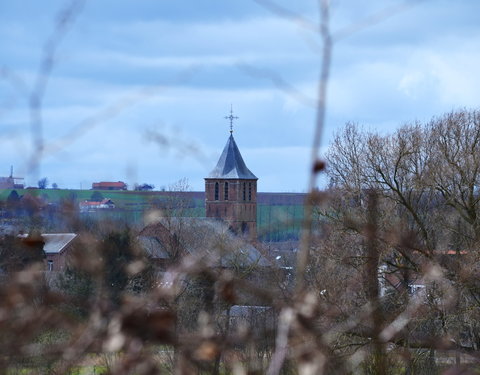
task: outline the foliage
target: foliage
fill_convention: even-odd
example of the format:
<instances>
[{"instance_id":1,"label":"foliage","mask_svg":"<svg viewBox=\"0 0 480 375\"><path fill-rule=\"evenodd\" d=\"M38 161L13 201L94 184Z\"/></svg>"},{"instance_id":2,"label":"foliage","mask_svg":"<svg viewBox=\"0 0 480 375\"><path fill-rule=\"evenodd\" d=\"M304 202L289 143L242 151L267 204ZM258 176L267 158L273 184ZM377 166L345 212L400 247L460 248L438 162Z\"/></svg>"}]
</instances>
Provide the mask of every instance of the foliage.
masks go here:
<instances>
[{"instance_id":1,"label":"foliage","mask_svg":"<svg viewBox=\"0 0 480 375\"><path fill-rule=\"evenodd\" d=\"M477 285L474 281L478 274L478 216L480 207L476 188L479 184L480 151L477 146L480 133L479 112L460 110L435 118L424 124L418 122L402 126L392 134L381 134L364 130L356 124L348 124L337 133L327 155L330 181L329 200L316 208L318 216L325 219L323 237L315 248L309 273L311 283L323 289L322 297L339 311L337 319L345 319L362 314L362 309L369 304L375 307L374 325L366 319L365 327L357 326L344 332L359 338L375 337L381 333L391 345L430 349L433 354L437 345L431 343L432 338L451 337L455 344L443 345L458 350L463 346L476 347L476 323L479 310ZM383 343L377 342L373 347L371 366L374 370L390 368ZM405 322L399 330L393 329L397 317ZM356 347L354 342L345 343L341 339L338 345ZM434 354L428 366L431 370L435 364ZM411 368L413 361L404 362Z\"/></svg>"},{"instance_id":2,"label":"foliage","mask_svg":"<svg viewBox=\"0 0 480 375\"><path fill-rule=\"evenodd\" d=\"M59 277L57 281L57 287L69 297L65 309L81 319L87 317L96 297L100 292L104 294L105 300L113 306L118 306L122 297L127 293L137 294L146 292L152 287L153 277L153 269L147 257L141 253L134 241L131 231L127 228L121 231L107 231L107 233L99 233L99 238L88 251L81 247L75 249L69 260L67 268ZM86 262L82 259L86 254L92 258ZM95 267L88 262L97 263ZM92 273L92 266L97 273Z\"/></svg>"},{"instance_id":3,"label":"foliage","mask_svg":"<svg viewBox=\"0 0 480 375\"><path fill-rule=\"evenodd\" d=\"M142 183L144 184L136 185L135 186L134 190L137 191L150 191L154 189L156 187L152 184Z\"/></svg>"},{"instance_id":4,"label":"foliage","mask_svg":"<svg viewBox=\"0 0 480 375\"><path fill-rule=\"evenodd\" d=\"M95 191L91 194L90 199L90 201L95 202L99 202L103 200L104 198L103 194L99 191Z\"/></svg>"},{"instance_id":5,"label":"foliage","mask_svg":"<svg viewBox=\"0 0 480 375\"><path fill-rule=\"evenodd\" d=\"M7 199L7 204L12 205L13 205L17 204L20 200L21 197L19 195L16 190L12 190L8 196Z\"/></svg>"},{"instance_id":6,"label":"foliage","mask_svg":"<svg viewBox=\"0 0 480 375\"><path fill-rule=\"evenodd\" d=\"M60 274L56 282L56 285L68 298L61 307L69 314L79 319L84 319L88 317L95 291L95 287L94 280L90 274L74 267L69 266L64 273Z\"/></svg>"},{"instance_id":7,"label":"foliage","mask_svg":"<svg viewBox=\"0 0 480 375\"><path fill-rule=\"evenodd\" d=\"M127 228L119 232L109 232L103 238L99 248L99 254L104 265L103 282L106 288L111 301L115 305L119 304L122 293L129 288L133 292L137 293L148 290L152 284L152 270L147 258L143 257L135 243L130 230ZM138 266L138 270L129 270L128 266L136 262L141 262Z\"/></svg>"},{"instance_id":8,"label":"foliage","mask_svg":"<svg viewBox=\"0 0 480 375\"><path fill-rule=\"evenodd\" d=\"M38 263L42 263L45 257L45 253L43 250L43 240L40 238L38 233L32 232L30 235L23 239L10 235L5 235L0 242L0 269L1 273L10 274L14 272L22 270Z\"/></svg>"},{"instance_id":9,"label":"foliage","mask_svg":"<svg viewBox=\"0 0 480 375\"><path fill-rule=\"evenodd\" d=\"M38 188L41 189L46 189L48 185L48 179L45 177L41 178L38 182Z\"/></svg>"}]
</instances>

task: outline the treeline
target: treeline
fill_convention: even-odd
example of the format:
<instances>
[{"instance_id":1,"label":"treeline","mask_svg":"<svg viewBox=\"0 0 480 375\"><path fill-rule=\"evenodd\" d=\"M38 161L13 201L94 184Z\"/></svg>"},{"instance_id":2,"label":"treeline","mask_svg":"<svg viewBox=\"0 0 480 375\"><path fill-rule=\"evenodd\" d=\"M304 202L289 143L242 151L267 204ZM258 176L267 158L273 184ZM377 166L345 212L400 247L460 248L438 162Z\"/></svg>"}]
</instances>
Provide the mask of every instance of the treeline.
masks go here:
<instances>
[{"instance_id":1,"label":"treeline","mask_svg":"<svg viewBox=\"0 0 480 375\"><path fill-rule=\"evenodd\" d=\"M323 294L334 314L336 323L342 322L332 345L348 355L361 352L369 359L364 365L366 373L442 373L450 360L458 365L467 353L475 353L480 346L480 285L479 281L480 199L480 112L476 110L459 110L442 115L424 123L417 121L405 124L389 134L366 130L361 125L349 123L337 132L326 156L329 181L327 193L316 198L316 213L323 224L323 231L312 249L312 261L309 268L311 284ZM467 368L474 369L476 360L469 356ZM323 330L331 332L327 324Z\"/></svg>"},{"instance_id":2,"label":"treeline","mask_svg":"<svg viewBox=\"0 0 480 375\"><path fill-rule=\"evenodd\" d=\"M365 195L367 191L375 191L390 207L382 226L399 226L415 235L416 246L430 255L436 250L475 250L480 238L480 190L480 112L475 110L462 110L449 113L425 123L415 122L403 125L392 134L382 135L377 132L364 131L357 125L350 123L335 137L327 156L331 189L340 189L349 208L366 209Z\"/></svg>"}]
</instances>

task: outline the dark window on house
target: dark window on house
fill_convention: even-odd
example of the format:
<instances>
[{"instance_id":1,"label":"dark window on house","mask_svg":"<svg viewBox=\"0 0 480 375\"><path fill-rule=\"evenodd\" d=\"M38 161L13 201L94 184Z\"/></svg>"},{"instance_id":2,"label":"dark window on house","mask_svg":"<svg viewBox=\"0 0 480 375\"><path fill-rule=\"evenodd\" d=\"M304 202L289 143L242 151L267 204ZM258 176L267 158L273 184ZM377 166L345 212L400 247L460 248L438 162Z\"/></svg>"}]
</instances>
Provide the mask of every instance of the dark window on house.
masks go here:
<instances>
[{"instance_id":1,"label":"dark window on house","mask_svg":"<svg viewBox=\"0 0 480 375\"><path fill-rule=\"evenodd\" d=\"M243 183L243 201L246 201L246 183Z\"/></svg>"},{"instance_id":2,"label":"dark window on house","mask_svg":"<svg viewBox=\"0 0 480 375\"><path fill-rule=\"evenodd\" d=\"M53 260L49 260L47 261L48 267L48 271L53 271Z\"/></svg>"},{"instance_id":3,"label":"dark window on house","mask_svg":"<svg viewBox=\"0 0 480 375\"><path fill-rule=\"evenodd\" d=\"M219 184L217 181L215 184L215 191L214 200L218 201L219 199Z\"/></svg>"},{"instance_id":4,"label":"dark window on house","mask_svg":"<svg viewBox=\"0 0 480 375\"><path fill-rule=\"evenodd\" d=\"M229 187L228 186L228 182L225 182L224 189L224 200L228 200L228 191Z\"/></svg>"},{"instance_id":5,"label":"dark window on house","mask_svg":"<svg viewBox=\"0 0 480 375\"><path fill-rule=\"evenodd\" d=\"M252 198L252 185L253 184L249 183L248 199L250 202Z\"/></svg>"}]
</instances>

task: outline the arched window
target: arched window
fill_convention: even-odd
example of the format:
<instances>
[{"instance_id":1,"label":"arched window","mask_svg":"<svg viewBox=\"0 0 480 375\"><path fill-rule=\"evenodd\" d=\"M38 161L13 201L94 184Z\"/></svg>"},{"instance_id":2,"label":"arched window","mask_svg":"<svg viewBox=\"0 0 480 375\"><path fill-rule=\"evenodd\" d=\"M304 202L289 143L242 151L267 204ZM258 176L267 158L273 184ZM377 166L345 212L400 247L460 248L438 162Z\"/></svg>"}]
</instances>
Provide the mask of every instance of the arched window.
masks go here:
<instances>
[{"instance_id":1,"label":"arched window","mask_svg":"<svg viewBox=\"0 0 480 375\"><path fill-rule=\"evenodd\" d=\"M214 200L218 201L219 199L219 184L217 181L215 184L215 191Z\"/></svg>"},{"instance_id":2,"label":"arched window","mask_svg":"<svg viewBox=\"0 0 480 375\"><path fill-rule=\"evenodd\" d=\"M226 200L227 202L228 198L228 182L225 182L224 189L224 200Z\"/></svg>"},{"instance_id":3,"label":"arched window","mask_svg":"<svg viewBox=\"0 0 480 375\"><path fill-rule=\"evenodd\" d=\"M252 197L252 185L253 184L249 183L248 198L249 201L251 201Z\"/></svg>"},{"instance_id":4,"label":"arched window","mask_svg":"<svg viewBox=\"0 0 480 375\"><path fill-rule=\"evenodd\" d=\"M246 183L243 183L243 201L246 201Z\"/></svg>"}]
</instances>

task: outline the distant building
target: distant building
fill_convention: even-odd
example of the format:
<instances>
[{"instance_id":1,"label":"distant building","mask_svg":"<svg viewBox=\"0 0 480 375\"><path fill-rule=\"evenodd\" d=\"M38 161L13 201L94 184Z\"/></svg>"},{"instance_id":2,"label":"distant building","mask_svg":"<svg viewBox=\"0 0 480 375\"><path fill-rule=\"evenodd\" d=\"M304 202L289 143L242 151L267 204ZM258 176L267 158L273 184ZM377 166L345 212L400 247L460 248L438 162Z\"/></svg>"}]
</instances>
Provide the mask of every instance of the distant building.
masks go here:
<instances>
[{"instance_id":1,"label":"distant building","mask_svg":"<svg viewBox=\"0 0 480 375\"><path fill-rule=\"evenodd\" d=\"M114 209L115 205L113 201L109 199L104 199L101 201L84 201L79 203L80 212L87 212L99 210L110 209Z\"/></svg>"},{"instance_id":2,"label":"distant building","mask_svg":"<svg viewBox=\"0 0 480 375\"><path fill-rule=\"evenodd\" d=\"M159 218L152 223L143 228L139 235L140 244L152 258L168 265L173 264L184 256L196 254L201 256L204 260L209 259L212 266L228 268L232 267L241 268L264 267L271 267L272 263L262 255L261 251L243 238L237 236L230 231L227 223L207 218L169 217L165 218Z\"/></svg>"},{"instance_id":3,"label":"distant building","mask_svg":"<svg viewBox=\"0 0 480 375\"><path fill-rule=\"evenodd\" d=\"M117 181L119 182L103 182L93 183L92 186L92 190L127 190L127 185L123 182L121 181Z\"/></svg>"},{"instance_id":4,"label":"distant building","mask_svg":"<svg viewBox=\"0 0 480 375\"><path fill-rule=\"evenodd\" d=\"M72 246L74 241L77 237L77 234L71 233L56 233L54 234L42 234L42 237L45 242L44 249L46 256L46 267L47 271L64 271L66 266L66 256L69 250Z\"/></svg>"},{"instance_id":5,"label":"distant building","mask_svg":"<svg viewBox=\"0 0 480 375\"><path fill-rule=\"evenodd\" d=\"M242 157L234 139L232 132L214 170L205 179L206 209L206 216L209 218L216 218L224 220L235 233L242 234L246 234L251 238L256 240L257 234L256 226L257 216L257 182L258 178L248 169Z\"/></svg>"},{"instance_id":6,"label":"distant building","mask_svg":"<svg viewBox=\"0 0 480 375\"><path fill-rule=\"evenodd\" d=\"M181 264L187 264L200 270L205 266L215 273L221 270L228 270L243 280L247 280L254 285L274 285L278 280L279 273L275 264L258 244L253 244L246 238L233 233L226 222L210 218L162 217L155 218L151 216L151 223L142 229L138 236L138 242L154 265L158 277L163 280L162 283L170 283L168 270ZM235 290L235 302L244 305L251 305L258 306L267 303L262 296L249 293L249 291ZM191 260L185 263L186 258Z\"/></svg>"},{"instance_id":7,"label":"distant building","mask_svg":"<svg viewBox=\"0 0 480 375\"><path fill-rule=\"evenodd\" d=\"M13 178L9 177L0 177L0 189L14 189L14 182Z\"/></svg>"},{"instance_id":8,"label":"distant building","mask_svg":"<svg viewBox=\"0 0 480 375\"><path fill-rule=\"evenodd\" d=\"M47 234L43 233L40 240L43 244L43 250L45 254L46 271L64 271L66 266L66 257L69 250L73 245L74 241L78 235L74 233L51 233ZM18 236L24 241L28 241L29 236L26 233Z\"/></svg>"},{"instance_id":9,"label":"distant building","mask_svg":"<svg viewBox=\"0 0 480 375\"><path fill-rule=\"evenodd\" d=\"M23 178L19 177L14 177L13 174L13 167L11 167L11 171L10 176L6 177L0 177L0 189L23 189L24 187Z\"/></svg>"}]
</instances>

